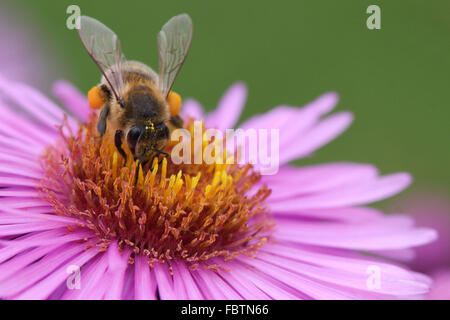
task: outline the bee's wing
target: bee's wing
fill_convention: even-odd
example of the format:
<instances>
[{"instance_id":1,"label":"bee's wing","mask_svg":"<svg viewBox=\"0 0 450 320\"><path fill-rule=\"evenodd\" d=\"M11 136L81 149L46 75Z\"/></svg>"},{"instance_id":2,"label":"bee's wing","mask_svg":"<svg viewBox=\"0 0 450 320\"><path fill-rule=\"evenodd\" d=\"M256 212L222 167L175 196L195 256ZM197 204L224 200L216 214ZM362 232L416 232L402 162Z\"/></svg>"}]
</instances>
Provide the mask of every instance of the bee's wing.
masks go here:
<instances>
[{"instance_id":1,"label":"bee's wing","mask_svg":"<svg viewBox=\"0 0 450 320\"><path fill-rule=\"evenodd\" d=\"M159 63L159 86L166 98L171 89L178 73L185 60L189 50L192 38L193 27L191 19L188 14L181 14L170 19L162 28L158 35Z\"/></svg>"},{"instance_id":2,"label":"bee's wing","mask_svg":"<svg viewBox=\"0 0 450 320\"><path fill-rule=\"evenodd\" d=\"M112 89L112 90L118 102L122 101L123 97L124 83L121 70L126 60L124 55L121 49L120 42L116 34L106 26L97 20L93 18L85 16L81 16L80 21L80 28L78 31L80 38L88 53L97 65Z\"/></svg>"}]
</instances>

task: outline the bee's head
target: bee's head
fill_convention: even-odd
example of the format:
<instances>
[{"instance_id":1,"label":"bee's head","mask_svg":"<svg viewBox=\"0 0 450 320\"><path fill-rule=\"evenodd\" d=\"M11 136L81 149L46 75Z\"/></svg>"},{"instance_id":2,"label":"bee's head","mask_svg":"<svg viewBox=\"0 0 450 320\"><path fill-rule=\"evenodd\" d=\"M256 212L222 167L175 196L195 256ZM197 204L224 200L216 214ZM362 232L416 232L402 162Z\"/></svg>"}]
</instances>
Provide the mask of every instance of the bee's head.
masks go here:
<instances>
[{"instance_id":1,"label":"bee's head","mask_svg":"<svg viewBox=\"0 0 450 320\"><path fill-rule=\"evenodd\" d=\"M135 159L139 159L143 162L150 160L164 148L169 138L169 131L164 122L156 125L149 121L146 125L135 125L130 128L127 134L127 143Z\"/></svg>"}]
</instances>

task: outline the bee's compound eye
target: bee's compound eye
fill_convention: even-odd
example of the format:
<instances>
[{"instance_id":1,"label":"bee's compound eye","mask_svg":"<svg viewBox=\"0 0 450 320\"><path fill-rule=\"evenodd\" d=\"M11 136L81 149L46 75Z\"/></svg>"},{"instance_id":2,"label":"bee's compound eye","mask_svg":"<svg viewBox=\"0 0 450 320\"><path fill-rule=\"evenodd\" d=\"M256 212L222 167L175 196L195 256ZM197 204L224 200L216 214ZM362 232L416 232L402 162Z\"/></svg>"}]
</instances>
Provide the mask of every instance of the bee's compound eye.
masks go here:
<instances>
[{"instance_id":1,"label":"bee's compound eye","mask_svg":"<svg viewBox=\"0 0 450 320\"><path fill-rule=\"evenodd\" d=\"M140 126L133 126L129 131L127 135L127 142L129 147L133 154L135 153L135 151L136 145L140 137L143 133L144 132L144 128Z\"/></svg>"}]
</instances>

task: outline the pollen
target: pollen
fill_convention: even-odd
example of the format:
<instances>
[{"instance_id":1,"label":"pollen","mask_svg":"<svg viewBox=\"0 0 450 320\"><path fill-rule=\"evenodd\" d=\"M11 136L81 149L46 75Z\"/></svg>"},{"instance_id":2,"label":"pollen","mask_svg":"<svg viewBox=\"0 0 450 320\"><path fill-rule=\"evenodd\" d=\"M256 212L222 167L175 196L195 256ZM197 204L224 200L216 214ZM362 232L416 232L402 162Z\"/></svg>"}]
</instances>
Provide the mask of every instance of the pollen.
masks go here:
<instances>
[{"instance_id":1,"label":"pollen","mask_svg":"<svg viewBox=\"0 0 450 320\"><path fill-rule=\"evenodd\" d=\"M170 110L170 114L171 116L175 116L178 115L181 107L182 100L180 95L173 91L170 91L167 98L167 101L169 105Z\"/></svg>"},{"instance_id":2,"label":"pollen","mask_svg":"<svg viewBox=\"0 0 450 320\"><path fill-rule=\"evenodd\" d=\"M150 130L154 131L155 130L154 123L150 121L148 121L147 125L145 127L146 130Z\"/></svg>"},{"instance_id":3,"label":"pollen","mask_svg":"<svg viewBox=\"0 0 450 320\"><path fill-rule=\"evenodd\" d=\"M102 93L99 87L95 86L91 88L88 93L88 98L89 106L93 109L98 109L103 106L104 102L105 103L103 98Z\"/></svg>"},{"instance_id":4,"label":"pollen","mask_svg":"<svg viewBox=\"0 0 450 320\"><path fill-rule=\"evenodd\" d=\"M200 267L218 270L222 266L216 261L229 261L240 255L252 256L269 240L274 224L270 214L264 203L271 191L260 183L260 174L253 170L252 165L216 164L173 164L169 157L156 158L138 171L138 177L136 182L137 164L130 155L126 164L108 137L100 139L96 130L96 117L92 115L89 122L81 125L76 132L72 132L67 124L60 127L61 141L47 148L41 159L45 175L39 186L42 197L54 207L55 214L77 218L80 223L68 228L68 232L80 228L90 229L95 235L95 242L86 244L105 251L112 240L117 240L121 249L131 249L133 253L130 259L131 264L135 255L142 254L148 256L150 267L156 261L164 263L174 259L181 259L192 269ZM165 151L170 153L172 147L169 143Z\"/></svg>"}]
</instances>

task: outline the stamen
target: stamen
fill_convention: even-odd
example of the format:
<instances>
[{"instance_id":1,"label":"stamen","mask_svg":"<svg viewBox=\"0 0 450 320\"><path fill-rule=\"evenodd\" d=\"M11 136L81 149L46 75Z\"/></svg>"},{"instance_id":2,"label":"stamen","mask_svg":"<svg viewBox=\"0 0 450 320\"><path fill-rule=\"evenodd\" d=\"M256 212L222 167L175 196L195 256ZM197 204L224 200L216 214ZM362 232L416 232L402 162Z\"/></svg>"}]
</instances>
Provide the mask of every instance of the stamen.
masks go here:
<instances>
[{"instance_id":1,"label":"stamen","mask_svg":"<svg viewBox=\"0 0 450 320\"><path fill-rule=\"evenodd\" d=\"M45 176L40 186L41 194L54 208L55 214L79 218L80 224L69 229L88 228L94 232L98 240L95 245L102 249L107 248L111 240L117 239L121 248L131 248L135 254L144 254L150 258L150 263L155 261L166 262L172 259L183 259L192 269L200 265L217 270L217 265L207 261L220 256L225 262L241 255L252 255L268 240L273 222L263 203L271 192L264 185L250 196L245 195L258 186L260 175L253 170L251 165L242 166L231 164L175 164L165 157L155 159L140 170L136 184L134 180L138 164L129 155L126 165L109 137L99 139L95 127L96 118L93 114L89 122L81 126L76 134L70 132L65 126L60 129L62 138L59 144L48 147L41 158ZM169 143L165 151L169 153L172 147Z\"/></svg>"}]
</instances>

